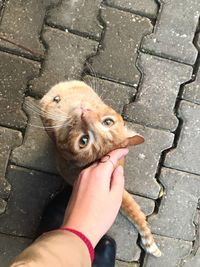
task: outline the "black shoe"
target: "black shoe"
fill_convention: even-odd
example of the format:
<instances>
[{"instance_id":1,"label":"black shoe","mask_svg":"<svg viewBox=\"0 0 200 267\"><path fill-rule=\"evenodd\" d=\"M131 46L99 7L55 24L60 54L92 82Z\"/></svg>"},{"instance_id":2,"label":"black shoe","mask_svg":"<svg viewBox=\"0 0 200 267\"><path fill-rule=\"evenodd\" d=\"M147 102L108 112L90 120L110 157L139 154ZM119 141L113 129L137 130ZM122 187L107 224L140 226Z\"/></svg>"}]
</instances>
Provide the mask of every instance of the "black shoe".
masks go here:
<instances>
[{"instance_id":1,"label":"black shoe","mask_svg":"<svg viewBox=\"0 0 200 267\"><path fill-rule=\"evenodd\" d=\"M116 250L116 245L115 240L110 237L106 235L104 236L103 236L97 245L95 249L95 255L92 267L113 267L115 266Z\"/></svg>"},{"instance_id":2,"label":"black shoe","mask_svg":"<svg viewBox=\"0 0 200 267\"><path fill-rule=\"evenodd\" d=\"M72 192L72 187L68 186L62 192L58 193L55 198L50 201L43 213L39 226L37 230L36 238L45 232L46 232L60 228L62 224L65 212L66 207ZM114 267L115 265L116 249L116 244L114 240L110 237L105 235L101 239L97 245L95 249L94 261L93 262L92 267Z\"/></svg>"}]
</instances>

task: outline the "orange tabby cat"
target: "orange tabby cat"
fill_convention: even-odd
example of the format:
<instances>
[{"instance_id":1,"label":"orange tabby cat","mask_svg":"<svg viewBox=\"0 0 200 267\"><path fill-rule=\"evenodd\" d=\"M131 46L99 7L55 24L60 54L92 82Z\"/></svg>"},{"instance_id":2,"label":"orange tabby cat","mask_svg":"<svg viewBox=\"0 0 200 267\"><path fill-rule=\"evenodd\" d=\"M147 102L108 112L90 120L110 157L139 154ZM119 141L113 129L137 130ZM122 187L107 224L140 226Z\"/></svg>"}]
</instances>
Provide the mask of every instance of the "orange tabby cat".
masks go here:
<instances>
[{"instance_id":1,"label":"orange tabby cat","mask_svg":"<svg viewBox=\"0 0 200 267\"><path fill-rule=\"evenodd\" d=\"M116 112L104 103L91 87L80 81L62 82L56 85L42 98L41 102L42 120L46 130L56 144L57 164L59 172L68 183L72 184L79 174L82 169L114 149L126 147L130 145L137 145L144 141L143 137L130 130L126 127L121 115ZM141 236L142 245L147 252L157 257L162 254L155 243L150 230L147 225L146 218L139 206L128 192L124 189L122 208L129 220L135 225Z\"/></svg>"}]
</instances>

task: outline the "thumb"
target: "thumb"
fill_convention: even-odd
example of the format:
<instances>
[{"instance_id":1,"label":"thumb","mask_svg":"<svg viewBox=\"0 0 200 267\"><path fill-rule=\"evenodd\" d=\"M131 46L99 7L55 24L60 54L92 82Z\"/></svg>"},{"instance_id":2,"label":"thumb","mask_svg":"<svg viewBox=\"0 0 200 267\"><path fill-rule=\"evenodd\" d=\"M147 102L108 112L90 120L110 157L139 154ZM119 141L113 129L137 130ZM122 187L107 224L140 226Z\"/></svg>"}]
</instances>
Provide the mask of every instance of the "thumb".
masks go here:
<instances>
[{"instance_id":1,"label":"thumb","mask_svg":"<svg viewBox=\"0 0 200 267\"><path fill-rule=\"evenodd\" d=\"M112 192L120 197L122 196L124 189L124 170L122 166L120 164L113 172L111 181L110 190Z\"/></svg>"}]
</instances>

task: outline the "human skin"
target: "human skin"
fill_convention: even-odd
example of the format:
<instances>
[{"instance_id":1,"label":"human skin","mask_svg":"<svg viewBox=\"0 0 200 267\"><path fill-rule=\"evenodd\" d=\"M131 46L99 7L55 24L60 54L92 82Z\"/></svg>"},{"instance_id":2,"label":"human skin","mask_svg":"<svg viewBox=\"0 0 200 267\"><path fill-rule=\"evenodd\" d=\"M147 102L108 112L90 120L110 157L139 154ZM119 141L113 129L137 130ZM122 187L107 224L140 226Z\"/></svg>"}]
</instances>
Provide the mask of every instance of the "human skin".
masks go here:
<instances>
[{"instance_id":1,"label":"human skin","mask_svg":"<svg viewBox=\"0 0 200 267\"><path fill-rule=\"evenodd\" d=\"M96 163L87 168L82 171L74 185L72 195L65 213L64 221L62 227L68 227L82 232L91 242L94 248L105 232L106 233L113 223L121 206L123 190L124 190L124 174L122 166L117 166L118 161L126 156L128 152L128 149L118 149L110 152L103 162Z\"/></svg>"}]
</instances>

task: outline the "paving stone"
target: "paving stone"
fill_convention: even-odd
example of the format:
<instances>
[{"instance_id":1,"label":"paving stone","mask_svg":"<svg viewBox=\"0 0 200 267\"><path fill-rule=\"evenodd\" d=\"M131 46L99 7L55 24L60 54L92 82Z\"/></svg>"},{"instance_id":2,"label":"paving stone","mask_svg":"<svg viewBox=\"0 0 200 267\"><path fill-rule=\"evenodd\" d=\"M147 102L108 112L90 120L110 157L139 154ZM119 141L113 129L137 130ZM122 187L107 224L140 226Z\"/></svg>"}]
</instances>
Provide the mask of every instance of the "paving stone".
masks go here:
<instances>
[{"instance_id":1,"label":"paving stone","mask_svg":"<svg viewBox=\"0 0 200 267\"><path fill-rule=\"evenodd\" d=\"M33 93L41 96L47 92L52 86L61 81L75 79L80 79L83 69L84 63L87 57L96 53L97 46L97 42L78 36L72 34L68 32L67 33L59 30L47 27L44 31L43 37L48 47L45 61L43 65L42 71L40 77L31 81L30 86L30 91Z\"/></svg>"},{"instance_id":2,"label":"paving stone","mask_svg":"<svg viewBox=\"0 0 200 267\"><path fill-rule=\"evenodd\" d=\"M44 47L40 40L40 34L42 29L43 23L47 8L51 5L60 2L57 0L52 0L42 1L38 0L34 1L35 0L20 1L10 0L6 2L3 16L1 21L0 30L0 38L2 37L10 41L11 43L1 40L0 41L0 47L3 48L5 47L12 50L21 52L23 54L31 54L36 57L43 56L44 52Z\"/></svg>"},{"instance_id":3,"label":"paving stone","mask_svg":"<svg viewBox=\"0 0 200 267\"><path fill-rule=\"evenodd\" d=\"M12 189L10 195L5 213L0 216L0 232L2 233L9 234L26 237L33 238L35 234L37 228L44 208L48 201L59 189L61 185L61 179L60 177L30 170L11 165L8 169L7 179L10 184Z\"/></svg>"},{"instance_id":4,"label":"paving stone","mask_svg":"<svg viewBox=\"0 0 200 267\"><path fill-rule=\"evenodd\" d=\"M157 171L159 161L162 151L163 151L171 147L173 142L174 136L173 134L160 130L153 129L139 125L128 123L129 128L133 129L140 134L144 136L145 142L138 146L133 147L129 149L129 153L126 159L125 175L126 179L126 187L130 192L151 198L156 199L159 195L160 187L155 178Z\"/></svg>"},{"instance_id":5,"label":"paving stone","mask_svg":"<svg viewBox=\"0 0 200 267\"><path fill-rule=\"evenodd\" d=\"M186 101L181 101L181 103L178 111L179 113L179 117L182 118L183 122L182 128L180 134L178 142L177 147L169 152L166 157L164 164L166 166L185 171L193 173L200 174L200 116L200 106Z\"/></svg>"},{"instance_id":6,"label":"paving stone","mask_svg":"<svg viewBox=\"0 0 200 267\"><path fill-rule=\"evenodd\" d=\"M163 168L159 179L164 186L166 190L166 192L161 200L161 204L159 208L158 214L154 215L149 218L150 227L154 233L170 237L191 241L195 240L195 227L194 223L198 201L200 197L200 176L187 173L171 169Z\"/></svg>"},{"instance_id":7,"label":"paving stone","mask_svg":"<svg viewBox=\"0 0 200 267\"><path fill-rule=\"evenodd\" d=\"M197 35L197 41L196 45L198 50L200 50L200 32L198 32Z\"/></svg>"},{"instance_id":8,"label":"paving stone","mask_svg":"<svg viewBox=\"0 0 200 267\"><path fill-rule=\"evenodd\" d=\"M180 266L181 260L187 256L190 252L192 248L192 243L187 241L180 240L169 238L162 236L155 236L155 239L158 245L162 252L163 252L161 257L159 258L153 257L149 255L146 256L144 262L143 267L175 267Z\"/></svg>"},{"instance_id":9,"label":"paving stone","mask_svg":"<svg viewBox=\"0 0 200 267\"><path fill-rule=\"evenodd\" d=\"M135 262L130 263L122 261L120 261L116 260L115 265L115 267L139 267L139 263Z\"/></svg>"},{"instance_id":10,"label":"paving stone","mask_svg":"<svg viewBox=\"0 0 200 267\"><path fill-rule=\"evenodd\" d=\"M98 53L95 57L91 58L90 61L94 70L99 76L106 77L112 80L119 81L136 86L138 84L140 77L140 73L135 64L137 56L137 50L140 44L142 37L152 31L152 26L150 20L147 18L141 17L130 13L107 7L102 8L101 17L106 25L104 37L100 46L99 45Z\"/></svg>"},{"instance_id":11,"label":"paving stone","mask_svg":"<svg viewBox=\"0 0 200 267\"><path fill-rule=\"evenodd\" d=\"M139 94L136 101L126 106L124 110L124 114L127 119L141 124L144 124L151 127L160 128L171 130L175 130L178 124L178 120L174 113L174 108L178 92L181 84L187 81L191 78L192 72L192 67L184 65L168 60L146 54L141 53L139 57L138 63L143 73L142 80L139 89Z\"/></svg>"},{"instance_id":12,"label":"paving stone","mask_svg":"<svg viewBox=\"0 0 200 267\"><path fill-rule=\"evenodd\" d=\"M131 12L135 12L142 15L152 18L155 18L157 14L158 8L158 6L154 0L145 0L141 1L133 0L122 0L124 1L118 0L107 0L104 2L108 4L111 6L123 9Z\"/></svg>"},{"instance_id":13,"label":"paving stone","mask_svg":"<svg viewBox=\"0 0 200 267\"><path fill-rule=\"evenodd\" d=\"M117 112L122 113L124 106L125 105L131 102L133 98L136 93L136 90L132 87L113 82L98 78L87 75L88 76L84 76L83 80L92 87L95 91L102 99L106 104L110 106L117 111Z\"/></svg>"},{"instance_id":14,"label":"paving stone","mask_svg":"<svg viewBox=\"0 0 200 267\"><path fill-rule=\"evenodd\" d=\"M183 265L181 266L185 267L200 266L200 247L195 255L191 255L187 258L183 260Z\"/></svg>"},{"instance_id":15,"label":"paving stone","mask_svg":"<svg viewBox=\"0 0 200 267\"><path fill-rule=\"evenodd\" d=\"M183 97L182 95L183 99L188 100L194 103L199 104L200 104L200 67L197 73L195 81L184 86Z\"/></svg>"},{"instance_id":16,"label":"paving stone","mask_svg":"<svg viewBox=\"0 0 200 267\"><path fill-rule=\"evenodd\" d=\"M98 20L99 11L102 0L75 0L77 1L71 0L63 0L58 6L50 10L48 14L47 21L50 25L60 26L65 29L68 29L87 34L91 36L99 38L101 36L101 32L103 27L100 24Z\"/></svg>"},{"instance_id":17,"label":"paving stone","mask_svg":"<svg viewBox=\"0 0 200 267\"><path fill-rule=\"evenodd\" d=\"M53 143L50 139L43 127L40 117L38 113L39 102L35 100L30 97L27 97L24 106L24 110L27 112L29 119L24 138L22 145L14 150L11 156L11 160L14 164L28 168L42 171L50 173L57 173L56 169L55 156L55 147Z\"/></svg>"},{"instance_id":18,"label":"paving stone","mask_svg":"<svg viewBox=\"0 0 200 267\"><path fill-rule=\"evenodd\" d=\"M158 20L156 24L154 29L154 33L144 38L142 49L148 52L175 60L181 62L192 65L195 63L198 52L193 44L193 40L196 29L198 23L200 12L200 4L199 0L195 0L191 2L190 0L175 1L161 0L161 7L159 11Z\"/></svg>"},{"instance_id":19,"label":"paving stone","mask_svg":"<svg viewBox=\"0 0 200 267\"><path fill-rule=\"evenodd\" d=\"M109 235L115 239L117 246L117 256L116 254L117 259L125 261L134 261L139 259L141 250L137 245L136 242L138 237L138 233L137 231L131 222L120 213L119 213L115 222L111 228L108 232L108 236ZM153 200L148 199L137 196L133 196L134 198L141 207L141 208L146 215L149 215L153 212L155 205Z\"/></svg>"},{"instance_id":20,"label":"paving stone","mask_svg":"<svg viewBox=\"0 0 200 267\"><path fill-rule=\"evenodd\" d=\"M26 238L22 238L13 236L9 236L2 234L0 234L0 257L1 267L8 267L16 256L28 246L31 242L31 240Z\"/></svg>"},{"instance_id":21,"label":"paving stone","mask_svg":"<svg viewBox=\"0 0 200 267\"><path fill-rule=\"evenodd\" d=\"M22 137L21 132L1 127L0 128L0 198L7 199L10 193L10 186L6 179L5 175L10 154L11 150L15 147L20 145L22 141ZM4 210L5 206L5 202L1 199L0 203L1 208L0 209L0 215Z\"/></svg>"},{"instance_id":22,"label":"paving stone","mask_svg":"<svg viewBox=\"0 0 200 267\"><path fill-rule=\"evenodd\" d=\"M6 53L0 52L0 71L1 75L0 84L0 99L1 103L0 112L0 124L6 126L19 128L24 127L27 119L24 113L21 108L21 107L26 89L28 80L38 75L39 71L39 63L26 59L12 55Z\"/></svg>"}]
</instances>

